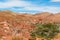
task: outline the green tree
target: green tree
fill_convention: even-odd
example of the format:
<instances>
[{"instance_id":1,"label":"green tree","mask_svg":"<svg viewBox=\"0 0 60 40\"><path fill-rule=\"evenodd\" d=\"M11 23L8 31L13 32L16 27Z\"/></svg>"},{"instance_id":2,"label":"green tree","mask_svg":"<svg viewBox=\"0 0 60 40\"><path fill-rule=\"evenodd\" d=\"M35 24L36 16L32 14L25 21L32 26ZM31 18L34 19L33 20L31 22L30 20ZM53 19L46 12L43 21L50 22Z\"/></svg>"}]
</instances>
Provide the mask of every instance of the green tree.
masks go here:
<instances>
[{"instance_id":1,"label":"green tree","mask_svg":"<svg viewBox=\"0 0 60 40\"><path fill-rule=\"evenodd\" d=\"M48 40L52 39L52 38L60 32L59 30L59 26L58 26L55 24L50 23L44 24L42 24L38 23L34 25L36 26L31 33L31 36L34 37L42 37Z\"/></svg>"}]
</instances>

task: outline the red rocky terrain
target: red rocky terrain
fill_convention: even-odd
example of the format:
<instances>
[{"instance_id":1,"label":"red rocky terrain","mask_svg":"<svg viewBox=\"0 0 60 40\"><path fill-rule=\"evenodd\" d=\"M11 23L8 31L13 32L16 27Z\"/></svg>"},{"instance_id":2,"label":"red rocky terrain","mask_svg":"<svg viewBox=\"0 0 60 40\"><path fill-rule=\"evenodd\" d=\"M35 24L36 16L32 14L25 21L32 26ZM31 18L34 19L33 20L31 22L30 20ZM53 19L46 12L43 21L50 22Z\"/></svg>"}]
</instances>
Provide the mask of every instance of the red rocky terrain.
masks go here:
<instances>
[{"instance_id":1,"label":"red rocky terrain","mask_svg":"<svg viewBox=\"0 0 60 40\"><path fill-rule=\"evenodd\" d=\"M23 13L16 13L11 11L5 10L7 11L0 11L0 40L12 40L12 38L16 36L17 37L24 38L24 40L28 40L29 37L30 39L30 33L29 33L34 27L33 23L34 24L39 22L40 23L45 23L49 22L54 23L52 22L56 23L60 23L60 13L54 14L46 12L34 14L29 14L25 13L21 14ZM60 38L59 34L56 38L53 39L55 40L59 40L60 39L59 36ZM39 38L36 40L41 40Z\"/></svg>"}]
</instances>

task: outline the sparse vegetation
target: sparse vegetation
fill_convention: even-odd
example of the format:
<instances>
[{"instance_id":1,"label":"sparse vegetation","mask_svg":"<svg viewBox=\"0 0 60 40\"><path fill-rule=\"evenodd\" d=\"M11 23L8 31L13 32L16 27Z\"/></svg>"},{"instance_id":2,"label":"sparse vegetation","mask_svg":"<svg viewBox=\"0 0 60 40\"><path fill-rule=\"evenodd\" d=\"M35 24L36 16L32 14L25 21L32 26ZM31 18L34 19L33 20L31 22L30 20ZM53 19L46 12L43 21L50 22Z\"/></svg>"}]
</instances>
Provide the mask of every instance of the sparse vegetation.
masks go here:
<instances>
[{"instance_id":1,"label":"sparse vegetation","mask_svg":"<svg viewBox=\"0 0 60 40\"><path fill-rule=\"evenodd\" d=\"M43 37L45 39L50 40L51 39L60 32L59 30L59 26L58 26L55 24L50 23L46 24L40 24L38 23L34 25L36 26L35 29L31 32L31 36L34 37Z\"/></svg>"},{"instance_id":2,"label":"sparse vegetation","mask_svg":"<svg viewBox=\"0 0 60 40\"><path fill-rule=\"evenodd\" d=\"M11 40L23 40L23 38L15 37Z\"/></svg>"},{"instance_id":3,"label":"sparse vegetation","mask_svg":"<svg viewBox=\"0 0 60 40\"><path fill-rule=\"evenodd\" d=\"M50 13L44 12L44 13L39 13L39 14L22 14L22 13L15 13L15 12L12 12L7 10L7 11L0 11L0 40L3 39L3 40L9 40L11 36L12 40L25 40L25 37L27 39L29 38L29 40L36 40L36 37L37 39L42 39L43 40L47 39L48 40L52 39L53 37L56 38L57 37L60 40L60 38L59 37L60 37L60 35L59 36L54 36L57 35L58 33L60 33L60 29L59 26L60 26L60 14L58 13L58 14L53 14L51 15ZM47 24L40 24L40 23L45 23L46 22ZM50 24L54 22L55 24ZM29 34L31 33L31 38ZM14 38L12 38L12 36L14 36ZM37 22L39 22L38 24ZM49 23L50 21L51 23ZM19 36L18 38L17 36ZM22 36L23 38L21 38ZM34 28L34 27L36 27ZM29 32L31 32L29 33ZM22 35L20 36L20 35ZM48 23L47 22L48 22ZM36 24L35 24L36 23ZM6 37L6 38L5 38ZM39 37L39 38L38 38Z\"/></svg>"}]
</instances>

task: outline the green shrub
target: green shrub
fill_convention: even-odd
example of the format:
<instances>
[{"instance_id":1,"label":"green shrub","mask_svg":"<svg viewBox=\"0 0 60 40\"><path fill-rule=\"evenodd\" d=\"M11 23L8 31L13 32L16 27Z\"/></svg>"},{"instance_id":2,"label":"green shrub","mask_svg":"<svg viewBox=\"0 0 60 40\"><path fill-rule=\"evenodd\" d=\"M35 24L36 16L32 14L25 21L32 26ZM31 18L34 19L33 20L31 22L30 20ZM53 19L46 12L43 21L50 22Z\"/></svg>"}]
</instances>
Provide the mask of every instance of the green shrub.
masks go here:
<instances>
[{"instance_id":1,"label":"green shrub","mask_svg":"<svg viewBox=\"0 0 60 40\"><path fill-rule=\"evenodd\" d=\"M13 40L23 40L23 38L15 37L13 38L11 39Z\"/></svg>"},{"instance_id":2,"label":"green shrub","mask_svg":"<svg viewBox=\"0 0 60 40\"><path fill-rule=\"evenodd\" d=\"M60 33L59 28L60 27L55 24L50 23L46 24L40 24L38 23L34 25L36 26L31 33L31 36L34 37L42 37L48 40L48 39L52 39L53 37L59 33Z\"/></svg>"}]
</instances>

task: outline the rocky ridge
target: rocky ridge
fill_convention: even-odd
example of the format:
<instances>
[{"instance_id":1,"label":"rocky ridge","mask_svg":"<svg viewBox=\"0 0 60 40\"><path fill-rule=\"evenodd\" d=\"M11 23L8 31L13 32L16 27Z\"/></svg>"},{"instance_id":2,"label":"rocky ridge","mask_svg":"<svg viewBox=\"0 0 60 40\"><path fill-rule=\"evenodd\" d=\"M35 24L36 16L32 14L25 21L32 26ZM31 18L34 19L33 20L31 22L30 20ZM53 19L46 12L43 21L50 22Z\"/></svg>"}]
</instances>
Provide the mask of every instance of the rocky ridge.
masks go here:
<instances>
[{"instance_id":1,"label":"rocky ridge","mask_svg":"<svg viewBox=\"0 0 60 40\"><path fill-rule=\"evenodd\" d=\"M34 26L33 24L38 23L48 23L46 22L53 23L60 23L60 13L54 14L46 12L39 13L35 14L27 14L23 13L25 14L19 13L18 13L6 10L7 11L0 11L0 37L1 35L0 39L3 40L12 40L12 39L14 36L19 37L23 38L21 37L26 38L23 40L29 40L27 38L31 37L30 36L29 32L32 30L33 30Z\"/></svg>"}]
</instances>

